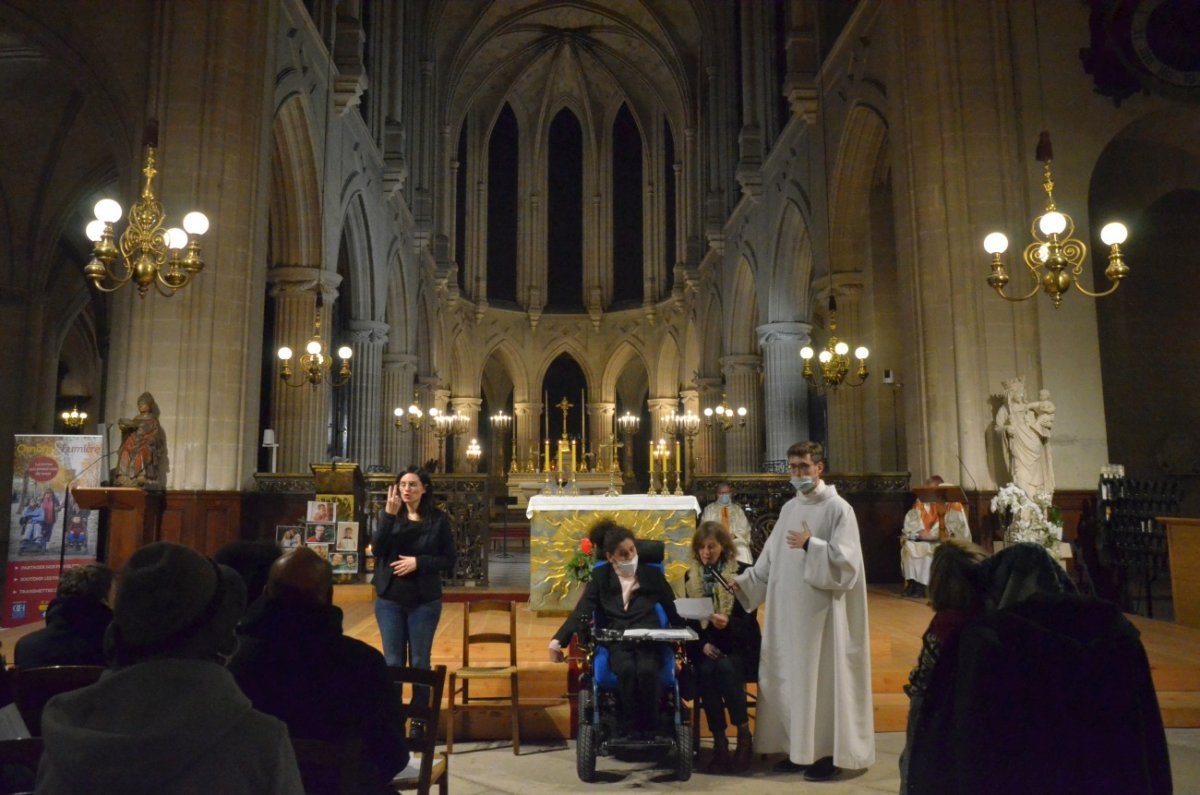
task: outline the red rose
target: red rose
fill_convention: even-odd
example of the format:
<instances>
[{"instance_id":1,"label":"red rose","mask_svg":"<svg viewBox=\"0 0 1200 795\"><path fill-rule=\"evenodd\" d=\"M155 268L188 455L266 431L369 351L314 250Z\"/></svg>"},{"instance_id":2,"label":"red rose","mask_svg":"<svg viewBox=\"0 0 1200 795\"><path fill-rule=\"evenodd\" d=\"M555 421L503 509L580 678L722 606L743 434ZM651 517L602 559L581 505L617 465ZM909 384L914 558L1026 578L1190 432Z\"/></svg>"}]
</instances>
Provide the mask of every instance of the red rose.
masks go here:
<instances>
[{"instance_id":1,"label":"red rose","mask_svg":"<svg viewBox=\"0 0 1200 795\"><path fill-rule=\"evenodd\" d=\"M592 544L589 538L585 538L581 540L580 546L580 550L585 554L592 554Z\"/></svg>"}]
</instances>

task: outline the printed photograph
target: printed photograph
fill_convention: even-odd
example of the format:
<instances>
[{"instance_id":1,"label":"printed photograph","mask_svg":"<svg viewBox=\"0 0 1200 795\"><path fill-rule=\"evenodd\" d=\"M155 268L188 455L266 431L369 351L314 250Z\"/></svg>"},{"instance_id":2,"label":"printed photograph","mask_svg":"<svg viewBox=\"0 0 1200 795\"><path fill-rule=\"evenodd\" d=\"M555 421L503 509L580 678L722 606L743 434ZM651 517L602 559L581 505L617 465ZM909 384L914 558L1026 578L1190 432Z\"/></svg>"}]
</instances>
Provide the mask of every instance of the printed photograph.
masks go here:
<instances>
[{"instance_id":1,"label":"printed photograph","mask_svg":"<svg viewBox=\"0 0 1200 795\"><path fill-rule=\"evenodd\" d=\"M358 542L359 526L358 522L339 522L337 525L337 539L336 546L339 551L357 552L358 548Z\"/></svg>"},{"instance_id":2,"label":"printed photograph","mask_svg":"<svg viewBox=\"0 0 1200 795\"><path fill-rule=\"evenodd\" d=\"M333 522L337 520L336 507L334 503L329 501L309 501L307 504L307 513L306 518L308 522Z\"/></svg>"},{"instance_id":3,"label":"printed photograph","mask_svg":"<svg viewBox=\"0 0 1200 795\"><path fill-rule=\"evenodd\" d=\"M303 543L305 530L304 526L288 525L278 525L276 528L276 538L278 546L286 552L299 546Z\"/></svg>"}]
</instances>

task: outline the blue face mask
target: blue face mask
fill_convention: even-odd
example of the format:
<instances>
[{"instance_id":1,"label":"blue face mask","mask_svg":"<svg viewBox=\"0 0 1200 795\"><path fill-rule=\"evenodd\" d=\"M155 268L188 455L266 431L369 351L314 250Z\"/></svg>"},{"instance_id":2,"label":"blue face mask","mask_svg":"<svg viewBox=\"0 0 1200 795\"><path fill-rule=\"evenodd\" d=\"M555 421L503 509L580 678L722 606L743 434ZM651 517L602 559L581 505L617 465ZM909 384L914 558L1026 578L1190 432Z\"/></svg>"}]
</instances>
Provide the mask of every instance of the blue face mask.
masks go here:
<instances>
[{"instance_id":1,"label":"blue face mask","mask_svg":"<svg viewBox=\"0 0 1200 795\"><path fill-rule=\"evenodd\" d=\"M805 495L811 493L815 487L816 483L812 477L794 477L790 478L790 484L795 488L798 493Z\"/></svg>"},{"instance_id":2,"label":"blue face mask","mask_svg":"<svg viewBox=\"0 0 1200 795\"><path fill-rule=\"evenodd\" d=\"M730 494L719 494L717 498L718 503L722 505L727 505L731 504L732 498Z\"/></svg>"}]
</instances>

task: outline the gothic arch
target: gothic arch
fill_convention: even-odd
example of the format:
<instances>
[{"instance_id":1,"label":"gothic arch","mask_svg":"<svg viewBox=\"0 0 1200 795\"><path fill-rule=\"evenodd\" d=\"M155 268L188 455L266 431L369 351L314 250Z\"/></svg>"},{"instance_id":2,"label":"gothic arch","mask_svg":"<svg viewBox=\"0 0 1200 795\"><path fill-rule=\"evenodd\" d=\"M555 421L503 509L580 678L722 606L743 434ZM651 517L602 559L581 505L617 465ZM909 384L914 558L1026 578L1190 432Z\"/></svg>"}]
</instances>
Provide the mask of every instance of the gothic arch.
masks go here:
<instances>
[{"instance_id":1,"label":"gothic arch","mask_svg":"<svg viewBox=\"0 0 1200 795\"><path fill-rule=\"evenodd\" d=\"M767 315L769 322L786 322L808 317L810 312L810 290L813 268L812 242L808 227L799 208L793 201L784 200L775 241L774 264L771 276L771 290L768 298Z\"/></svg>"},{"instance_id":2,"label":"gothic arch","mask_svg":"<svg viewBox=\"0 0 1200 795\"><path fill-rule=\"evenodd\" d=\"M323 226L314 150L306 98L294 94L282 102L274 120L269 209L270 219L270 235L269 248L272 258L271 266L320 267L322 263L321 237Z\"/></svg>"},{"instance_id":3,"label":"gothic arch","mask_svg":"<svg viewBox=\"0 0 1200 795\"><path fill-rule=\"evenodd\" d=\"M372 320L376 317L374 303L374 274L370 235L362 195L356 192L347 204L343 218L343 235L348 247L347 255L350 263L350 284L342 283L340 297L349 299L352 316L357 319Z\"/></svg>"},{"instance_id":4,"label":"gothic arch","mask_svg":"<svg viewBox=\"0 0 1200 795\"><path fill-rule=\"evenodd\" d=\"M833 173L830 201L831 235L830 248L831 254L830 273L864 271L869 254L870 194L872 189L886 174L886 157L887 127L883 118L870 106L859 104L850 110L840 140Z\"/></svg>"},{"instance_id":5,"label":"gothic arch","mask_svg":"<svg viewBox=\"0 0 1200 795\"><path fill-rule=\"evenodd\" d=\"M604 401L612 401L616 399L617 384L626 368L635 361L640 364L643 371L649 374L649 369L643 351L628 340L623 340L616 346L607 359L601 379L600 399Z\"/></svg>"},{"instance_id":6,"label":"gothic arch","mask_svg":"<svg viewBox=\"0 0 1200 795\"><path fill-rule=\"evenodd\" d=\"M533 371L536 375L529 384L539 384L543 381L550 366L559 356L565 353L573 359L583 373L587 383L588 392L593 393L597 380L596 374L591 366L591 362L585 351L582 350L579 341L572 339L561 339L545 351L540 361L536 363Z\"/></svg>"},{"instance_id":7,"label":"gothic arch","mask_svg":"<svg viewBox=\"0 0 1200 795\"><path fill-rule=\"evenodd\" d=\"M657 353L654 363L654 368L650 374L651 383L653 387L653 396L660 397L677 396L680 382L680 366L681 358L678 344L674 334L670 332L666 332L661 335Z\"/></svg>"},{"instance_id":8,"label":"gothic arch","mask_svg":"<svg viewBox=\"0 0 1200 795\"><path fill-rule=\"evenodd\" d=\"M757 292L753 269L747 256L743 255L738 261L733 275L729 305L730 311L728 326L727 344L723 348L731 355L758 353L757 328L759 324Z\"/></svg>"}]
</instances>

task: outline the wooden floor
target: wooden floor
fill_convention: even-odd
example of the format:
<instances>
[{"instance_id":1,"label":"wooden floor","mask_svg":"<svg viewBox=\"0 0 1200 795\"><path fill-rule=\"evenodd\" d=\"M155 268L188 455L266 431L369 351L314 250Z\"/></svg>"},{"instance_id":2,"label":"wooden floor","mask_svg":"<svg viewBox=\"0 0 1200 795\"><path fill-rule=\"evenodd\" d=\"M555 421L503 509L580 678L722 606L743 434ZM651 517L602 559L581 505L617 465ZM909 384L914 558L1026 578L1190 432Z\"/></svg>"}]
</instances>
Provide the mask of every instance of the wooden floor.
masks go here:
<instances>
[{"instance_id":1,"label":"wooden floor","mask_svg":"<svg viewBox=\"0 0 1200 795\"><path fill-rule=\"evenodd\" d=\"M921 636L932 615L924 601L900 597L891 585L869 589L873 693L876 731L903 731L909 703L901 690L918 655ZM569 711L564 698L567 691L567 667L548 661L547 643L562 622L562 616L539 616L521 607L518 618L522 735L529 739L566 737L570 727ZM1130 615L1142 636L1151 664L1164 721L1171 728L1200 728L1200 631ZM380 639L372 608L373 590L368 586L338 586L335 599L345 612L345 632L379 648ZM461 665L463 603L446 601L432 653L433 664ZM455 738L486 739L509 736L505 713L474 715L469 726L459 726ZM495 631L507 631L499 623L485 626Z\"/></svg>"}]
</instances>

